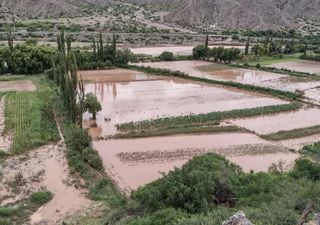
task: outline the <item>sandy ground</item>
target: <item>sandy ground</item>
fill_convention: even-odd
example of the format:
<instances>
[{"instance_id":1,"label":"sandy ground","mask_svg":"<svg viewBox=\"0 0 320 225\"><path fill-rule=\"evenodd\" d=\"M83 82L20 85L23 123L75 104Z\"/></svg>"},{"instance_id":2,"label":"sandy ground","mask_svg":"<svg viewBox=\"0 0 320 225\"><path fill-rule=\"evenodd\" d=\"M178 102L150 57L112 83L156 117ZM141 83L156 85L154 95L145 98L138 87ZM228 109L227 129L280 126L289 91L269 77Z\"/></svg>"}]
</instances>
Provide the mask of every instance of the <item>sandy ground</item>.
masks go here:
<instances>
[{"instance_id":1,"label":"sandy ground","mask_svg":"<svg viewBox=\"0 0 320 225\"><path fill-rule=\"evenodd\" d=\"M161 177L162 172L167 172L181 166L195 155L213 152L222 154L226 156L232 161L243 167L245 171L267 171L269 167L273 163L277 163L285 160L287 165L291 164L298 156L290 152L278 145L270 142L265 141L252 134L244 133L224 133L226 134L204 135L190 135L163 137L144 138L140 139L97 141L94 142L94 146L99 152L102 158L108 174L115 180L121 189L128 193L142 185Z\"/></svg>"},{"instance_id":2,"label":"sandy ground","mask_svg":"<svg viewBox=\"0 0 320 225\"><path fill-rule=\"evenodd\" d=\"M1 183L0 192L1 196L0 203L1 206L18 201L27 197L32 193L38 191L45 189L53 193L54 197L52 200L40 208L31 218L31 224L56 224L68 215L76 212L90 205L91 201L86 198L84 192L75 188L71 185L71 181L68 177L69 172L66 160L64 156L64 147L61 143L57 145L48 145L35 150L26 155L9 158L0 166L2 174L0 177Z\"/></svg>"},{"instance_id":3,"label":"sandy ground","mask_svg":"<svg viewBox=\"0 0 320 225\"><path fill-rule=\"evenodd\" d=\"M243 127L251 131L253 131L261 135L279 132L280 131L288 131L296 129L315 126L320 124L320 117L316 115L320 115L320 109L316 108L303 108L299 110L292 112L276 114L277 115L269 115L251 118L246 118L240 119L230 120L230 122L238 126Z\"/></svg>"},{"instance_id":4,"label":"sandy ground","mask_svg":"<svg viewBox=\"0 0 320 225\"><path fill-rule=\"evenodd\" d=\"M277 63L270 65L270 66L278 68L283 68L291 70L303 72L320 74L320 62L317 62L305 60L298 60L300 61L291 62Z\"/></svg>"},{"instance_id":5,"label":"sandy ground","mask_svg":"<svg viewBox=\"0 0 320 225\"><path fill-rule=\"evenodd\" d=\"M27 80L17 80L15 81L0 81L0 91L34 91L36 90L36 86L31 82L33 81Z\"/></svg>"},{"instance_id":6,"label":"sandy ground","mask_svg":"<svg viewBox=\"0 0 320 225\"><path fill-rule=\"evenodd\" d=\"M115 124L141 120L154 119L161 117L175 116L206 113L218 111L223 111L281 104L288 102L254 93L225 88L174 78L156 77L152 76L148 78L147 75L136 72L132 74L125 70L126 75L119 76L119 70L111 70L106 72L100 71L98 73L89 71L84 72L79 72L86 78L93 78L97 82L85 82L85 91L94 93L102 104L102 111L98 113L97 118L98 127L95 132L101 132L101 136L116 134ZM85 114L85 119L89 119L91 115ZM105 118L112 118L111 121L106 121ZM98 75L104 73L107 75Z\"/></svg>"}]
</instances>

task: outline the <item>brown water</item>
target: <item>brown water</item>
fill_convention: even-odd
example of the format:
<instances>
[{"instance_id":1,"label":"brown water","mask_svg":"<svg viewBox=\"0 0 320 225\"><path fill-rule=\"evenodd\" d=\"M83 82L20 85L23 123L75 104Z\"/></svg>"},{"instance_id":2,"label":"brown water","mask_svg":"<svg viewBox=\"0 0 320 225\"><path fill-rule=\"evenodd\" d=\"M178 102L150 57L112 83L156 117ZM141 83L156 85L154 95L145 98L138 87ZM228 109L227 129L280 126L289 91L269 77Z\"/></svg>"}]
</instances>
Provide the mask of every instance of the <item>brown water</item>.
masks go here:
<instances>
[{"instance_id":1,"label":"brown water","mask_svg":"<svg viewBox=\"0 0 320 225\"><path fill-rule=\"evenodd\" d=\"M243 127L247 129L255 132L259 134L266 134L275 133L281 131L287 131L291 130L296 129L320 125L320 109L316 108L304 108L294 112L283 113L274 115L263 116L252 118L248 118L232 120L230 122L238 126Z\"/></svg>"},{"instance_id":2,"label":"brown water","mask_svg":"<svg viewBox=\"0 0 320 225\"><path fill-rule=\"evenodd\" d=\"M277 63L270 65L270 66L282 69L283 68L291 70L303 72L320 74L320 62L317 62L305 60L297 60L299 61L289 62Z\"/></svg>"},{"instance_id":3,"label":"brown water","mask_svg":"<svg viewBox=\"0 0 320 225\"><path fill-rule=\"evenodd\" d=\"M320 81L316 81L311 79L298 77L294 77L287 75L273 73L261 71L245 69L220 69L221 65L207 62L203 61L178 61L176 62L166 62L144 63L140 63L140 65L147 66L164 69L177 70L184 72L191 76L222 81L232 81L241 83L254 85L293 92L298 91L304 91L306 97L310 98L311 101L315 101L316 103L320 103L320 95L316 87L320 87ZM308 60L306 66L308 66Z\"/></svg>"},{"instance_id":4,"label":"brown water","mask_svg":"<svg viewBox=\"0 0 320 225\"><path fill-rule=\"evenodd\" d=\"M301 150L304 146L312 144L320 141L320 134L315 134L310 136L299 138L287 140L284 140L277 142L283 146L288 147L286 148L292 149L297 151Z\"/></svg>"},{"instance_id":5,"label":"brown water","mask_svg":"<svg viewBox=\"0 0 320 225\"><path fill-rule=\"evenodd\" d=\"M232 161L243 167L245 171L267 171L268 167L273 163L278 163L279 160L286 160L289 164L298 156L289 152L279 146L261 139L254 135L246 133L225 133L227 134L205 135L193 135L147 138L140 139L120 140L98 141L94 142L94 148L97 149L102 158L108 174L115 180L121 189L128 193L140 186L153 181L161 176L161 172L167 172L181 166L195 155L203 154L209 152L214 152L225 155ZM263 158L267 159L262 164Z\"/></svg>"},{"instance_id":6,"label":"brown water","mask_svg":"<svg viewBox=\"0 0 320 225\"><path fill-rule=\"evenodd\" d=\"M102 111L97 114L97 122L98 128L95 128L92 132L97 134L101 131L102 136L116 133L115 124L141 120L154 119L160 117L207 113L211 112L258 107L286 103L281 100L254 94L247 92L238 92L218 87L198 83L194 83L179 79L168 78L156 79L159 77L152 77L153 79L149 80L144 78L140 80L141 76L146 76L136 72L138 76L129 75L130 80L122 82L123 75L118 81L118 70L112 70L110 75L103 75L97 78L98 82L86 82L85 87L86 93L91 92L95 94L102 105ZM89 119L91 115L85 112L84 116L85 120ZM87 70L86 79L92 75ZM103 70L98 72L103 74ZM116 72L113 76L112 71ZM110 117L111 121L107 121Z\"/></svg>"}]
</instances>

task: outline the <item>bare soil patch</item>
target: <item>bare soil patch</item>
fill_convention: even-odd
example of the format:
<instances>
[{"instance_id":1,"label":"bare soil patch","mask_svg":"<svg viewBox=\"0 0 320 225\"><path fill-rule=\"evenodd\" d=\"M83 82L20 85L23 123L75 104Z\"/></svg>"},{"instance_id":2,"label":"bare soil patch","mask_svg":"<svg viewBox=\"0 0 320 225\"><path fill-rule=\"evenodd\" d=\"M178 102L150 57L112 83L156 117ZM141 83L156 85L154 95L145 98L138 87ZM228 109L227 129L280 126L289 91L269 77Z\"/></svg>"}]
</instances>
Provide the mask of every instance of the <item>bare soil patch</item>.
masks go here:
<instances>
[{"instance_id":1,"label":"bare soil patch","mask_svg":"<svg viewBox=\"0 0 320 225\"><path fill-rule=\"evenodd\" d=\"M0 81L0 91L34 91L36 90L36 86L34 85L32 81L28 80L16 80L14 81Z\"/></svg>"}]
</instances>

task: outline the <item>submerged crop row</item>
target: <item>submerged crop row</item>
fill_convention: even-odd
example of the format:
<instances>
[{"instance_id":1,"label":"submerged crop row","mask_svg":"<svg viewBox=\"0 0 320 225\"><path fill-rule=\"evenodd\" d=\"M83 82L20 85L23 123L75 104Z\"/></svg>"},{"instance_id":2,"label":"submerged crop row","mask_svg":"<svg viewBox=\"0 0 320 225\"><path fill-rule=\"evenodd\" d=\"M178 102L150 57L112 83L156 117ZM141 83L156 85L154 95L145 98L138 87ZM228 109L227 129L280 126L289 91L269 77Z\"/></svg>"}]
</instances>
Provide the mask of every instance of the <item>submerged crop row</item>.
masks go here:
<instances>
[{"instance_id":1,"label":"submerged crop row","mask_svg":"<svg viewBox=\"0 0 320 225\"><path fill-rule=\"evenodd\" d=\"M117 129L121 131L139 130L148 129L170 128L174 127L185 126L192 124L197 124L201 125L210 123L214 122L217 123L224 119L238 118L263 115L295 110L303 105L299 103L295 102L293 103L278 105L259 107L248 109L240 109L228 111L207 113L208 114L190 115L174 117L169 117L161 118L153 120L149 120L119 124L116 125Z\"/></svg>"}]
</instances>

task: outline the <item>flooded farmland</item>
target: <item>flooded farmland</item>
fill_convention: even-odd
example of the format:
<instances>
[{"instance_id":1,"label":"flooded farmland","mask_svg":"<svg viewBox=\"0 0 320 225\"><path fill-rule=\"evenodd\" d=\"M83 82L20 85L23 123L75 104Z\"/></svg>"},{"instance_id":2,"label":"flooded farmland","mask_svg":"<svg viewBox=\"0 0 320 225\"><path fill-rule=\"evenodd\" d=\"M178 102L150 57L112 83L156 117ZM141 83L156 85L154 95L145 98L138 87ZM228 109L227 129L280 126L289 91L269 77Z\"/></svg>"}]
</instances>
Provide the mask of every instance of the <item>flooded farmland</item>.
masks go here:
<instances>
[{"instance_id":1,"label":"flooded farmland","mask_svg":"<svg viewBox=\"0 0 320 225\"><path fill-rule=\"evenodd\" d=\"M124 140L120 140L98 141L94 142L94 146L99 152L103 160L105 166L109 174L126 193L130 193L133 190L162 176L162 172L166 173L176 167L180 167L186 162L194 156L210 152L214 152L224 155L232 161L240 165L246 171L267 171L269 167L272 163L277 163L280 161L286 161L286 165L290 165L298 156L277 145L263 140L252 134L244 133L224 133L226 134L206 135L192 135L136 139Z\"/></svg>"},{"instance_id":2,"label":"flooded farmland","mask_svg":"<svg viewBox=\"0 0 320 225\"><path fill-rule=\"evenodd\" d=\"M287 62L271 64L270 66L277 68L282 69L282 68L291 70L296 71L310 73L315 73L320 75L320 63L318 62L311 61L305 60L299 60L297 61L291 62Z\"/></svg>"},{"instance_id":3,"label":"flooded farmland","mask_svg":"<svg viewBox=\"0 0 320 225\"><path fill-rule=\"evenodd\" d=\"M91 75L89 71L79 71L85 81L85 89L87 93L90 92L94 93L102 104L102 111L97 114L97 123L98 127L94 128L90 131L93 136L101 136L110 135L116 133L115 124L172 116L207 113L211 112L250 108L281 104L287 103L281 100L247 92L241 92L205 84L201 83L196 83L180 79L169 78L150 76L140 72L116 69L118 70L114 70L93 72ZM84 114L85 120L88 122L90 115ZM108 118L112 119L109 122Z\"/></svg>"},{"instance_id":4,"label":"flooded farmland","mask_svg":"<svg viewBox=\"0 0 320 225\"><path fill-rule=\"evenodd\" d=\"M169 69L174 71L177 70L181 71L191 76L222 81L231 81L240 83L253 85L294 92L298 90L304 92L306 97L310 99L310 101L319 104L320 102L320 97L319 93L320 81L309 78L299 77L293 77L288 75L280 74L248 69L244 69L232 68L218 64L205 62L206 61L179 61L175 62L165 62L145 63L141 63L140 65L153 67L154 68Z\"/></svg>"},{"instance_id":5,"label":"flooded farmland","mask_svg":"<svg viewBox=\"0 0 320 225\"><path fill-rule=\"evenodd\" d=\"M155 76L131 70L116 69L103 71L79 71L85 82L86 93L93 92L102 104L102 110L97 117L97 121L91 121L89 113L84 115L86 127L90 127L89 132L91 136L96 137L113 134L117 132L114 124L171 116L207 113L217 111L223 111L235 109L241 109L286 103L285 101L258 94L185 80ZM99 152L108 173L121 189L128 194L140 186L159 178L165 173L176 167L180 167L191 158L198 155L212 152L221 154L242 167L244 171L267 171L272 164L281 161L285 161L285 165L289 166L299 156L291 152L280 144L266 141L251 133L239 132L241 133L229 133L173 136L131 139L107 140L94 140L94 148ZM193 62L197 65L207 63L201 62ZM98 124L92 127L90 123ZM179 69L178 65L172 68ZM193 63L190 68L194 67Z\"/></svg>"}]
</instances>

